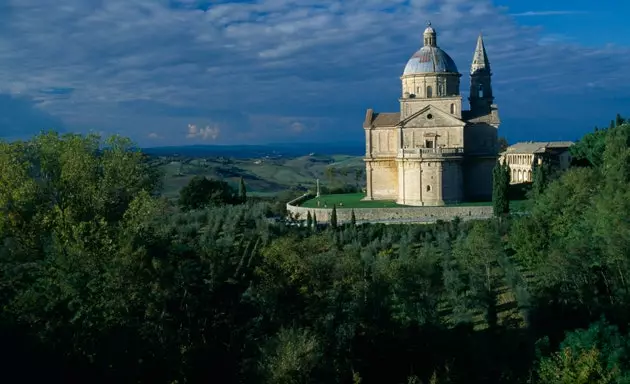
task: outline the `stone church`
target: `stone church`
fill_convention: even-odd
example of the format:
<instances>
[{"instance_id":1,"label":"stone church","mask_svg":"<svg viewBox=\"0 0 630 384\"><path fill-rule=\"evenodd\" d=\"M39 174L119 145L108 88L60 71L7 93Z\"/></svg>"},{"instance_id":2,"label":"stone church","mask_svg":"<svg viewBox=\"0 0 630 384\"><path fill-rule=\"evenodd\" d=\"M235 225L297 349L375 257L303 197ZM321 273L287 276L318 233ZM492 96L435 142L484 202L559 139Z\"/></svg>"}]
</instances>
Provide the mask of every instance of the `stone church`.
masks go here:
<instances>
[{"instance_id":1,"label":"stone church","mask_svg":"<svg viewBox=\"0 0 630 384\"><path fill-rule=\"evenodd\" d=\"M363 126L366 139L366 200L395 200L400 204L418 206L437 206L455 202L492 199L492 170L498 158L497 130L500 122L491 87L491 70L482 36L478 37L471 67L470 80L469 110L464 110L460 90L460 74L454 61L447 53L438 47L436 32L430 23L424 32L424 46L417 51L407 63L402 76L402 94L400 100L400 112L384 113L368 109Z\"/></svg>"}]
</instances>

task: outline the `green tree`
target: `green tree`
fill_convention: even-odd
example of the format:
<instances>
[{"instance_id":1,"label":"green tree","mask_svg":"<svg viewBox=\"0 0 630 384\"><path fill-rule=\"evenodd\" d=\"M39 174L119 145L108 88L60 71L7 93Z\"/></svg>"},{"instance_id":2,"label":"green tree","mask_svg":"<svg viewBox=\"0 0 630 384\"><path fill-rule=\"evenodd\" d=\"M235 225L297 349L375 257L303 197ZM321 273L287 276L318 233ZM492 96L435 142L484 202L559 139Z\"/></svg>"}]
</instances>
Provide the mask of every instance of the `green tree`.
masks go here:
<instances>
[{"instance_id":1,"label":"green tree","mask_svg":"<svg viewBox=\"0 0 630 384\"><path fill-rule=\"evenodd\" d=\"M195 176L180 192L179 202L180 207L184 210L200 209L209 205L216 206L235 203L236 201L234 192L227 182L224 181L209 179L204 176Z\"/></svg>"},{"instance_id":2,"label":"green tree","mask_svg":"<svg viewBox=\"0 0 630 384\"><path fill-rule=\"evenodd\" d=\"M355 213L353 208L351 211L351 216L350 223L352 227L356 227L356 218Z\"/></svg>"},{"instance_id":3,"label":"green tree","mask_svg":"<svg viewBox=\"0 0 630 384\"><path fill-rule=\"evenodd\" d=\"M330 217L330 222L331 228L336 229L338 225L337 218L337 213L336 206L334 203L333 205Z\"/></svg>"},{"instance_id":4,"label":"green tree","mask_svg":"<svg viewBox=\"0 0 630 384\"><path fill-rule=\"evenodd\" d=\"M244 180L245 179L241 176L239 181L238 198L241 204L247 202L247 191L246 186Z\"/></svg>"},{"instance_id":5,"label":"green tree","mask_svg":"<svg viewBox=\"0 0 630 384\"><path fill-rule=\"evenodd\" d=\"M317 213L313 212L312 222L312 226L313 230L317 230L318 223L317 220L316 214Z\"/></svg>"},{"instance_id":6,"label":"green tree","mask_svg":"<svg viewBox=\"0 0 630 384\"><path fill-rule=\"evenodd\" d=\"M307 213L306 223L306 227L310 229L311 228L312 228L313 223L313 219L309 210Z\"/></svg>"},{"instance_id":7,"label":"green tree","mask_svg":"<svg viewBox=\"0 0 630 384\"><path fill-rule=\"evenodd\" d=\"M532 192L534 196L538 196L542 194L549 182L550 174L551 170L549 165L544 161L543 164L535 165L533 171L533 175Z\"/></svg>"},{"instance_id":8,"label":"green tree","mask_svg":"<svg viewBox=\"0 0 630 384\"><path fill-rule=\"evenodd\" d=\"M497 161L493 170L493 195L492 193L493 211L495 216L502 216L509 213L509 199L508 195L510 182L509 178L510 174L509 167L506 162L504 165Z\"/></svg>"}]
</instances>

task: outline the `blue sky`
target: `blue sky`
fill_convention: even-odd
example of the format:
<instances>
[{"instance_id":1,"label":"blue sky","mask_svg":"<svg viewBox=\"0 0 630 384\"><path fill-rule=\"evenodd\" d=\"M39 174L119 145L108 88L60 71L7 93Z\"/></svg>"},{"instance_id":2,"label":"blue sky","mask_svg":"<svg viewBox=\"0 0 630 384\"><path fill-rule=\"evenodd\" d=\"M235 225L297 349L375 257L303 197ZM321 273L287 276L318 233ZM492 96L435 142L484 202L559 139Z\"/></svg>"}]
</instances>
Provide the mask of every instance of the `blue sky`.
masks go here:
<instances>
[{"instance_id":1,"label":"blue sky","mask_svg":"<svg viewBox=\"0 0 630 384\"><path fill-rule=\"evenodd\" d=\"M127 135L142 146L201 144L254 144L276 142L363 141L362 121L367 107L382 111L397 111L401 74L406 62L419 47L426 20L431 20L438 33L438 44L454 58L463 77L461 94L467 94L468 70L479 31L483 31L494 74L494 92L503 123L499 132L510 141L576 139L596 125L603 125L618 112L630 116L630 39L626 25L630 2L618 0L529 0L319 0L269 0L247 1L195 0L60 0L53 3L42 0L0 0L0 138L23 138L48 128L71 132Z\"/></svg>"}]
</instances>

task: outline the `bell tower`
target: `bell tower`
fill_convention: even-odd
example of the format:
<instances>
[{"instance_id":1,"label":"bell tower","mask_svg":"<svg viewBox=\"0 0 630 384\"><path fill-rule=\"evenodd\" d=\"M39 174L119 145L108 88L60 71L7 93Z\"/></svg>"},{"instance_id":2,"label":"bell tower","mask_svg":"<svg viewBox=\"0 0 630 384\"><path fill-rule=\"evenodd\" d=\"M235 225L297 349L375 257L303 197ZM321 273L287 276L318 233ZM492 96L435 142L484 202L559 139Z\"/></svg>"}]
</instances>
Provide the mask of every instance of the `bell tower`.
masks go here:
<instances>
[{"instance_id":1,"label":"bell tower","mask_svg":"<svg viewBox=\"0 0 630 384\"><path fill-rule=\"evenodd\" d=\"M471 78L469 99L471 111L476 113L483 114L490 112L494 100L491 83L491 69L481 33L477 39L477 43L472 62L470 74Z\"/></svg>"}]
</instances>

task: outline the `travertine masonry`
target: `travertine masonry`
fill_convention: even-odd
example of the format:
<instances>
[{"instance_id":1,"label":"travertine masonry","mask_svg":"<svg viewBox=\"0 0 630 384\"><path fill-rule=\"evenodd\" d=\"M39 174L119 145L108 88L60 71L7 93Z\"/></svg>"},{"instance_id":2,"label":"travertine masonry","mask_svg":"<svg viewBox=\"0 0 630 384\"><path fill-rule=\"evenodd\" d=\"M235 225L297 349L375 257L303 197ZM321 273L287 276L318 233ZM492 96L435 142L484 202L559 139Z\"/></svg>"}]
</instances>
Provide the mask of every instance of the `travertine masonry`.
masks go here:
<instances>
[{"instance_id":1,"label":"travertine masonry","mask_svg":"<svg viewBox=\"0 0 630 384\"><path fill-rule=\"evenodd\" d=\"M463 220L478 219L484 219L492 217L492 206L457 206L455 207L443 206L441 207L411 207L389 208L358 208L354 209L355 217L358 222L378 222L395 221L406 222L410 221L427 222L442 220L447 221L458 217ZM305 195L288 203L286 207L288 213L299 220L305 220L309 211L311 215L315 214L318 222L322 223L330 221L331 208L309 208L296 206L312 196ZM337 219L340 224L350 221L352 209L346 208L337 208Z\"/></svg>"}]
</instances>

